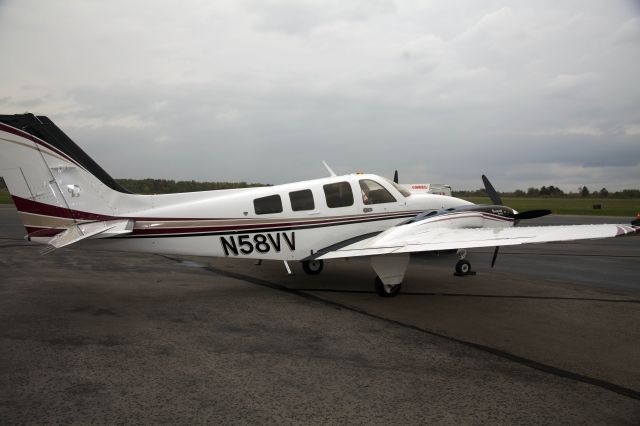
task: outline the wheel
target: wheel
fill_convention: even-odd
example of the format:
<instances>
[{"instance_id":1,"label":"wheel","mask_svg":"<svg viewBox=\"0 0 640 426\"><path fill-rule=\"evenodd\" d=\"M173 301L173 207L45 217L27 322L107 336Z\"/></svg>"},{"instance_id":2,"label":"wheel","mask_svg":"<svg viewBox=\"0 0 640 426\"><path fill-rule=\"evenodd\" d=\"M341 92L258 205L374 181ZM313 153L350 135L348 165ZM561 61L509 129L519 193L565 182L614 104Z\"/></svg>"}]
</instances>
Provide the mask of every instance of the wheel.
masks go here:
<instances>
[{"instance_id":1,"label":"wheel","mask_svg":"<svg viewBox=\"0 0 640 426\"><path fill-rule=\"evenodd\" d=\"M322 271L324 262L321 260L306 260L308 261L303 261L302 264L304 272L310 275L316 275L320 273Z\"/></svg>"},{"instance_id":2,"label":"wheel","mask_svg":"<svg viewBox=\"0 0 640 426\"><path fill-rule=\"evenodd\" d=\"M400 291L402 284L390 285L384 285L380 278L376 276L375 283L375 289L379 296L384 297L393 297L397 295Z\"/></svg>"},{"instance_id":3,"label":"wheel","mask_svg":"<svg viewBox=\"0 0 640 426\"><path fill-rule=\"evenodd\" d=\"M469 274L471 270L471 266L469 261L462 259L457 262L455 267L456 273L456 274L461 275L467 275Z\"/></svg>"}]
</instances>

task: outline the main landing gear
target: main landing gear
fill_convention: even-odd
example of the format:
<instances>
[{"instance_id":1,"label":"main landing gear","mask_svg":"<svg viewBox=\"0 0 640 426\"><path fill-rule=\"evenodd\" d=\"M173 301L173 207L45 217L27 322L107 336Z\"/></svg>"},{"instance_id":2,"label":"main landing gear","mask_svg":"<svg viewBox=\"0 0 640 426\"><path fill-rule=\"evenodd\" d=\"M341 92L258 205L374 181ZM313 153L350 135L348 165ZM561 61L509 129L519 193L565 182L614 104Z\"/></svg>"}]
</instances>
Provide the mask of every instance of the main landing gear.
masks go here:
<instances>
[{"instance_id":1,"label":"main landing gear","mask_svg":"<svg viewBox=\"0 0 640 426\"><path fill-rule=\"evenodd\" d=\"M461 276L468 275L471 271L471 266L469 261L465 260L460 260L456 263L455 268L455 275Z\"/></svg>"},{"instance_id":2,"label":"main landing gear","mask_svg":"<svg viewBox=\"0 0 640 426\"><path fill-rule=\"evenodd\" d=\"M302 266L305 273L309 275L318 275L323 269L324 264L323 260L305 260L307 261L302 261Z\"/></svg>"},{"instance_id":3,"label":"main landing gear","mask_svg":"<svg viewBox=\"0 0 640 426\"><path fill-rule=\"evenodd\" d=\"M457 253L459 259L455 266L455 273L454 275L458 276L475 275L475 272L471 270L471 265L469 261L465 259L466 257L466 250L460 249Z\"/></svg>"}]
</instances>

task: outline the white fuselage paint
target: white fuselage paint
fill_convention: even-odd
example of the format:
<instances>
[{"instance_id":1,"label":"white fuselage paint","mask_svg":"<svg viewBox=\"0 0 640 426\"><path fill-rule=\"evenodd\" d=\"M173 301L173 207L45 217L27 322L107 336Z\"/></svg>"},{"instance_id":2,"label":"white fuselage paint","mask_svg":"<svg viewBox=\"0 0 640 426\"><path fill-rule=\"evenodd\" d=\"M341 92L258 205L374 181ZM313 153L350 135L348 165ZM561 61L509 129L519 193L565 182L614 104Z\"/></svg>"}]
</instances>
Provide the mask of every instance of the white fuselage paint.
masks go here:
<instances>
[{"instance_id":1,"label":"white fuselage paint","mask_svg":"<svg viewBox=\"0 0 640 426\"><path fill-rule=\"evenodd\" d=\"M366 234L381 232L421 212L471 204L466 201L452 197L428 194L413 194L406 198L383 178L373 175L357 175L353 174L268 187L254 188L231 193L227 196L219 196L213 192L197 193L201 199L181 202L178 198L171 204L130 214L126 217L145 217L144 221L136 220L136 228L143 226L158 229L168 224L160 220L153 224L153 218L193 218L194 222L199 218L222 218L220 222L258 226L257 230L244 228L228 231L212 229L200 232L194 227L185 226L185 236L172 227L172 233L156 237L136 235L86 241L83 245L102 249L170 254L281 260L301 260L329 246ZM354 204L348 207L328 208L322 186L337 182L348 182L354 194ZM364 205L358 183L360 179L370 179L379 183L395 197L397 202ZM282 213L258 215L254 212L253 199L279 194L284 209ZM291 209L289 193L310 188L314 196L315 208L309 211L295 212ZM161 204L163 196L157 196L156 203Z\"/></svg>"}]
</instances>

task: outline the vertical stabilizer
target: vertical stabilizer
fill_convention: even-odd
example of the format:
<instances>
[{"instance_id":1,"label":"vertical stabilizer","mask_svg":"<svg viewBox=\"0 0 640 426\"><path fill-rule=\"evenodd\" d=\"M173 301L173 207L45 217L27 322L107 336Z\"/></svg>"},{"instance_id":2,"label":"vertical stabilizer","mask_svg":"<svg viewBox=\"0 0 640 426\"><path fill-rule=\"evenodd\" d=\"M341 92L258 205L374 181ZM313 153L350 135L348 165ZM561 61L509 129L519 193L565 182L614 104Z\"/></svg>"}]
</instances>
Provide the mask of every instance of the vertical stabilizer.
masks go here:
<instances>
[{"instance_id":1,"label":"vertical stabilizer","mask_svg":"<svg viewBox=\"0 0 640 426\"><path fill-rule=\"evenodd\" d=\"M105 220L117 214L116 202L128 193L56 126L46 117L37 117L32 114L20 114L18 115L0 115L0 174L4 179L25 226L28 234L45 231L51 231L80 221Z\"/></svg>"}]
</instances>

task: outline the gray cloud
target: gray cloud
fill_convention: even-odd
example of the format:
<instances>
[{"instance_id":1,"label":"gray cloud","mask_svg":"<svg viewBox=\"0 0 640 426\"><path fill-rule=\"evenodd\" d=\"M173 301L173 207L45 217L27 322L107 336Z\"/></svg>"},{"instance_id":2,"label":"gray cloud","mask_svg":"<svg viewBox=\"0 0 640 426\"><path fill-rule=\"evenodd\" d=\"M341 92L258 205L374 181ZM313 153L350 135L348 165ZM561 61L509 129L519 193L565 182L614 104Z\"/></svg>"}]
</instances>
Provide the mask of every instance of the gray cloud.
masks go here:
<instances>
[{"instance_id":1,"label":"gray cloud","mask_svg":"<svg viewBox=\"0 0 640 426\"><path fill-rule=\"evenodd\" d=\"M367 171L388 175L398 168L404 181L439 181L466 188L480 187L479 174L491 174L503 189L555 183L573 191L581 185L614 189L640 186L640 91L635 75L640 64L640 11L630 2L539 2L524 5L519 2L342 2L137 2L130 4L93 2L37 3L11 1L0 4L0 47L11 60L4 67L0 87L0 108L3 113L30 111L50 116L114 176L258 181L276 183L318 177L326 173L319 160L324 159L338 172Z\"/></svg>"}]
</instances>

